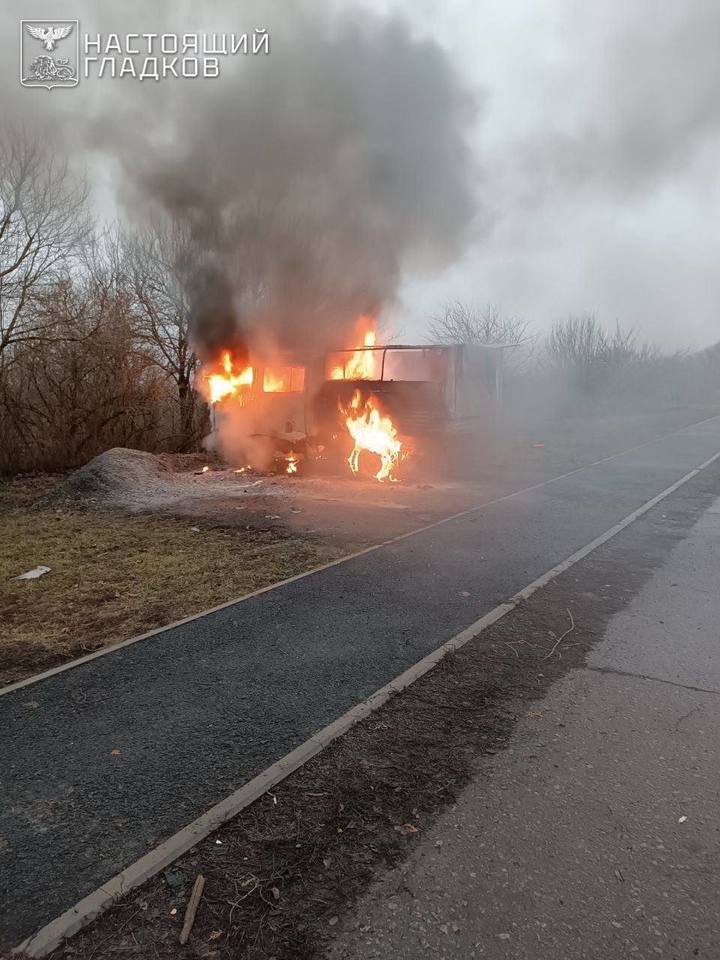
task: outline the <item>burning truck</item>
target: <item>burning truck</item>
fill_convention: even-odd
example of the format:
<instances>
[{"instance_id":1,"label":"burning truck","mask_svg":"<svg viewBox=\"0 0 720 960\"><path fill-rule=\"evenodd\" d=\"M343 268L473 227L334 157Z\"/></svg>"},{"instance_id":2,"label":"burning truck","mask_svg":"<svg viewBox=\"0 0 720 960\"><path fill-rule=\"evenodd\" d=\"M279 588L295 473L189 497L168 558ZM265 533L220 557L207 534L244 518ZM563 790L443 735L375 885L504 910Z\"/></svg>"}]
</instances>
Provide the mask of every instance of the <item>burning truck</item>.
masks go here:
<instances>
[{"instance_id":1,"label":"burning truck","mask_svg":"<svg viewBox=\"0 0 720 960\"><path fill-rule=\"evenodd\" d=\"M365 321L361 344L318 354L306 351L302 360L296 355L276 353L269 359L245 356L228 348L203 369L204 392L212 408L212 427L224 452L263 469L273 465L291 475L321 464L393 483L445 460L449 446L477 434L493 420L501 401L503 347L459 344L440 345L378 344L373 323Z\"/></svg>"}]
</instances>

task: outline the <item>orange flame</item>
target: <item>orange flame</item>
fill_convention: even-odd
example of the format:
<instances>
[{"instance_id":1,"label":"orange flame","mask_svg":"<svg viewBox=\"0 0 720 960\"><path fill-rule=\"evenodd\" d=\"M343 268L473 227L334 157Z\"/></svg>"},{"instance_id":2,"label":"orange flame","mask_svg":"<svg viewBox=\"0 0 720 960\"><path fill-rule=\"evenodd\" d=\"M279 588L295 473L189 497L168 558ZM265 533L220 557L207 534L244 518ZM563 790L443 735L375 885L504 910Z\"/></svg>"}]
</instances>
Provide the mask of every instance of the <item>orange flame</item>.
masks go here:
<instances>
[{"instance_id":1,"label":"orange flame","mask_svg":"<svg viewBox=\"0 0 720 960\"><path fill-rule=\"evenodd\" d=\"M298 467L299 459L295 453L291 452L286 457L287 466L286 469L286 473L291 475L298 473Z\"/></svg>"},{"instance_id":2,"label":"orange flame","mask_svg":"<svg viewBox=\"0 0 720 960\"><path fill-rule=\"evenodd\" d=\"M378 355L372 350L365 350L359 349L348 355L334 355L328 379L365 380L377 379L376 366ZM374 327L374 319L367 317L362 317L359 323L360 333L364 347L374 347L376 342L376 333Z\"/></svg>"},{"instance_id":3,"label":"orange flame","mask_svg":"<svg viewBox=\"0 0 720 960\"><path fill-rule=\"evenodd\" d=\"M242 387L247 387L253 385L254 373L252 366L247 366L237 373L234 372L234 366L231 351L224 350L221 357L221 366L222 372L217 372L207 375L206 379L208 384L209 400L211 404L216 404L226 396L237 395Z\"/></svg>"},{"instance_id":4,"label":"orange flame","mask_svg":"<svg viewBox=\"0 0 720 960\"><path fill-rule=\"evenodd\" d=\"M380 456L381 466L375 476L376 480L396 482L397 478L393 474L401 458L402 443L397 436L397 430L390 417L382 413L373 395L364 401L360 391L356 390L348 407L339 407L347 428L354 442L353 449L348 460L351 470L355 474L359 473L360 455L364 450Z\"/></svg>"},{"instance_id":5,"label":"orange flame","mask_svg":"<svg viewBox=\"0 0 720 960\"><path fill-rule=\"evenodd\" d=\"M263 374L263 392L270 393L302 392L304 390L305 368L300 366L278 366L270 368L265 368Z\"/></svg>"}]
</instances>

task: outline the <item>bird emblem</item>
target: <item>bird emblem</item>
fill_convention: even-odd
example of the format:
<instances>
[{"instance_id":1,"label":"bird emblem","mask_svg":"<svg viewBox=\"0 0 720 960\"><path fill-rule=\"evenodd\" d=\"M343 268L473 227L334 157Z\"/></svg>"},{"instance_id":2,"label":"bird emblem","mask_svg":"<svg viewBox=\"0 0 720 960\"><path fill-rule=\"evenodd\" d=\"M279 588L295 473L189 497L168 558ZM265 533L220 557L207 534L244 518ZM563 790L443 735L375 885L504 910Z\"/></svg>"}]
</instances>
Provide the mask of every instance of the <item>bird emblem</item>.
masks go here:
<instances>
[{"instance_id":1,"label":"bird emblem","mask_svg":"<svg viewBox=\"0 0 720 960\"><path fill-rule=\"evenodd\" d=\"M27 32L34 38L40 41L47 51L52 51L58 41L64 39L69 36L73 28L72 24L64 26L42 26L38 27L25 24Z\"/></svg>"}]
</instances>

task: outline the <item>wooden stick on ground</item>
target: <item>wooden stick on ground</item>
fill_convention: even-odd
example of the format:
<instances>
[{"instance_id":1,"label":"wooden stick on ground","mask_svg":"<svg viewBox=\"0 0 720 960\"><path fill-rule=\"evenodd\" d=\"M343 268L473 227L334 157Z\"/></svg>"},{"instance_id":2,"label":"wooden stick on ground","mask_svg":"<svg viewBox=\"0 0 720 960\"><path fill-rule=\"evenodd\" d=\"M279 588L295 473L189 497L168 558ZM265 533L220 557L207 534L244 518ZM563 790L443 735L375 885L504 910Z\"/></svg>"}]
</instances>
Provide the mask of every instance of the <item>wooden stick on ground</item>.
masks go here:
<instances>
[{"instance_id":1,"label":"wooden stick on ground","mask_svg":"<svg viewBox=\"0 0 720 960\"><path fill-rule=\"evenodd\" d=\"M196 878L186 910L185 914L184 921L179 940L181 945L186 944L190 934L195 918L196 913L203 891L205 879L201 873Z\"/></svg>"}]
</instances>

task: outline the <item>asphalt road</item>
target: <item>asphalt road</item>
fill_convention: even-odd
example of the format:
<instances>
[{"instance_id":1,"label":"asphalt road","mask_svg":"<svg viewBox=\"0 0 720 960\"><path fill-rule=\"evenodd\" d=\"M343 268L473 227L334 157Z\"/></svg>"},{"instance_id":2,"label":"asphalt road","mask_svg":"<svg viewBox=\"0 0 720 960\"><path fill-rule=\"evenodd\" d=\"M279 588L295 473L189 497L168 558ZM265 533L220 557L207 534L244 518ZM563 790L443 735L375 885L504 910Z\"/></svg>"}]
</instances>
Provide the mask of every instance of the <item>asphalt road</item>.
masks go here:
<instances>
[{"instance_id":1,"label":"asphalt road","mask_svg":"<svg viewBox=\"0 0 720 960\"><path fill-rule=\"evenodd\" d=\"M480 510L177 627L0 697L0 941L15 943L25 937L432 650L720 450L720 419L663 438L642 448ZM720 465L710 466L720 489Z\"/></svg>"},{"instance_id":2,"label":"asphalt road","mask_svg":"<svg viewBox=\"0 0 720 960\"><path fill-rule=\"evenodd\" d=\"M720 919L717 908L720 832L720 598L718 591L720 504L718 500L668 556L628 605L613 616L585 668L569 673L523 715L505 751L479 761L477 774L450 810L418 838L408 861L390 872L355 905L339 924L328 957L334 960L416 960L427 957L496 960L578 960L720 957Z\"/></svg>"}]
</instances>

